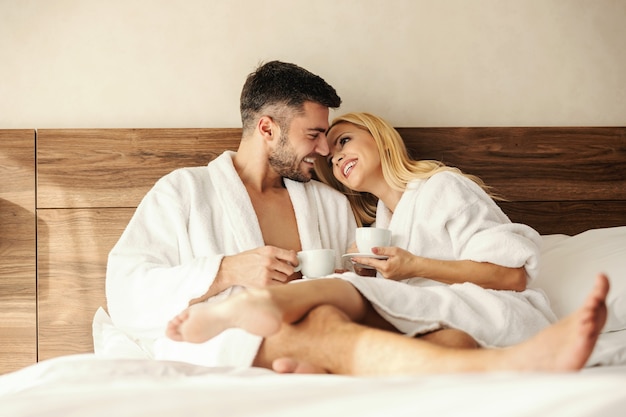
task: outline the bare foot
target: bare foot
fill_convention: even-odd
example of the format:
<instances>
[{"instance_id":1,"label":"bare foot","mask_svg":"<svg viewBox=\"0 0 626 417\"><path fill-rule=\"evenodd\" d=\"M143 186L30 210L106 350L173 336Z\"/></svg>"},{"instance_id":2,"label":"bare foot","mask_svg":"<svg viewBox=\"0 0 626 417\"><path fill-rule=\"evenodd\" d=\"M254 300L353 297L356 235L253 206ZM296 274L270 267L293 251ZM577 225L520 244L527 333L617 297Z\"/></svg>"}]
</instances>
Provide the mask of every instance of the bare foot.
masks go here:
<instances>
[{"instance_id":1,"label":"bare foot","mask_svg":"<svg viewBox=\"0 0 626 417\"><path fill-rule=\"evenodd\" d=\"M551 326L545 329L532 338L520 345L503 350L508 364L505 368L510 369L538 371L572 371L581 369L586 363L593 350L607 318L606 298L609 290L609 282L606 275L602 274L597 277L595 285L583 304L578 310Z\"/></svg>"},{"instance_id":2,"label":"bare foot","mask_svg":"<svg viewBox=\"0 0 626 417\"><path fill-rule=\"evenodd\" d=\"M214 337L228 328L240 328L257 335L267 337L279 331L282 321L282 314L267 291L256 289L249 289L232 296L223 301L214 303L203 303L195 304L186 309L171 320L166 329L166 336L175 341L183 341L195 343L202 343Z\"/></svg>"}]
</instances>

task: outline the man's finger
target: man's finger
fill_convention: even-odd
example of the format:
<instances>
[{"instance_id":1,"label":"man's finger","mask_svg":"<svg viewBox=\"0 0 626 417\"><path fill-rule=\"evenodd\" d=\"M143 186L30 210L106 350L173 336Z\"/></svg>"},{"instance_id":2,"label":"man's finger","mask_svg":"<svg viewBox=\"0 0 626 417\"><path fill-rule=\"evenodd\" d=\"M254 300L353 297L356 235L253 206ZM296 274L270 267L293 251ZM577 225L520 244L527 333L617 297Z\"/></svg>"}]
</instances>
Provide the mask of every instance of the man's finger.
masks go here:
<instances>
[{"instance_id":1,"label":"man's finger","mask_svg":"<svg viewBox=\"0 0 626 417\"><path fill-rule=\"evenodd\" d=\"M289 263L294 265L298 263L297 253L293 250L284 249L276 247L271 247L272 251L271 256L283 262Z\"/></svg>"}]
</instances>

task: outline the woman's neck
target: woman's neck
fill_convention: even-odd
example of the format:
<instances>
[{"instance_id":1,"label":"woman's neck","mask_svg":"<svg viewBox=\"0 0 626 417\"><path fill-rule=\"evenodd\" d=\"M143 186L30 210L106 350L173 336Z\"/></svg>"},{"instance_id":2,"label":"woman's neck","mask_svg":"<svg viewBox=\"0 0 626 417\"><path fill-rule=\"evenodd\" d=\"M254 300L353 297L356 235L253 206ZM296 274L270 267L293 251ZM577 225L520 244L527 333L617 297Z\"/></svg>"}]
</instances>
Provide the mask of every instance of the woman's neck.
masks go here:
<instances>
[{"instance_id":1,"label":"woman's neck","mask_svg":"<svg viewBox=\"0 0 626 417\"><path fill-rule=\"evenodd\" d=\"M378 193L372 193L379 198L392 213L395 211L396 207L400 200L404 192L390 188L388 185L385 189Z\"/></svg>"}]
</instances>

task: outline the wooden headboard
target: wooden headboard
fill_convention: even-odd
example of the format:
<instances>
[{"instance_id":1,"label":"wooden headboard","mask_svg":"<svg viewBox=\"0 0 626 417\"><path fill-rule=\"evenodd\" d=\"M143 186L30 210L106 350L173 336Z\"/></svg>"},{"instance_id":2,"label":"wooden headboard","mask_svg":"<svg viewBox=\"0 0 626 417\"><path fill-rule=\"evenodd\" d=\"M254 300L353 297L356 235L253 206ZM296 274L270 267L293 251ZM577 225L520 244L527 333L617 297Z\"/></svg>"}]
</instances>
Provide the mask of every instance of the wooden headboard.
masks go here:
<instances>
[{"instance_id":1,"label":"wooden headboard","mask_svg":"<svg viewBox=\"0 0 626 417\"><path fill-rule=\"evenodd\" d=\"M237 150L241 129L79 129L1 130L0 173L3 178L0 191L0 374L42 360L67 354L93 351L91 324L96 308L105 306L104 281L107 254L119 237L142 197L158 178L178 167L204 165L226 149ZM499 128L398 128L413 156L420 159L436 159L481 177L506 199L500 205L513 221L527 223L543 234L561 233L574 234L592 228L626 225L626 127L576 127L562 128L503 127Z\"/></svg>"}]
</instances>

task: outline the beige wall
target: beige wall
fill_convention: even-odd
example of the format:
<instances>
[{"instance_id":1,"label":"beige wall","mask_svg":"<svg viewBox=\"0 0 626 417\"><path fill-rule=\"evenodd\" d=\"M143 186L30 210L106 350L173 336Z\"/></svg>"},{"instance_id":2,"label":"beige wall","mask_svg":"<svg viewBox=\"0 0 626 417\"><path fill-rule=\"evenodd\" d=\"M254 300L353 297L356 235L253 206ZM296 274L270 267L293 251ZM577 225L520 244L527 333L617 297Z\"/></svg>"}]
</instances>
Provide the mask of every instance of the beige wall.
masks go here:
<instances>
[{"instance_id":1,"label":"beige wall","mask_svg":"<svg viewBox=\"0 0 626 417\"><path fill-rule=\"evenodd\" d=\"M626 0L179 0L0 0L0 128L108 127L239 127L238 97L244 78L262 60L278 59L295 62L319 74L336 87L344 101L341 111L362 110L376 112L399 126L626 125Z\"/></svg>"}]
</instances>

